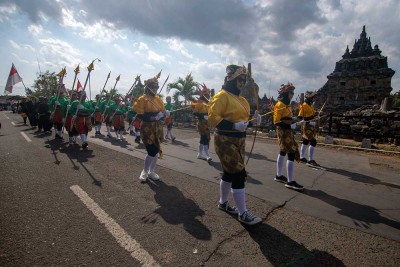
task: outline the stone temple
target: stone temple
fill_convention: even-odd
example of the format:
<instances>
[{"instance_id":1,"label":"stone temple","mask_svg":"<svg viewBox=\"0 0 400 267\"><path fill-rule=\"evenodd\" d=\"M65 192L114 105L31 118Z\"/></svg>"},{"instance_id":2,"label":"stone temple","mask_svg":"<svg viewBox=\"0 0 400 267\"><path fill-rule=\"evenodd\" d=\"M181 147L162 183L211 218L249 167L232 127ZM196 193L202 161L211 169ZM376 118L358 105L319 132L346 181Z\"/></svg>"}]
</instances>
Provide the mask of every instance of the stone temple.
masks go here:
<instances>
[{"instance_id":1,"label":"stone temple","mask_svg":"<svg viewBox=\"0 0 400 267\"><path fill-rule=\"evenodd\" d=\"M340 61L336 62L335 70L327 76L328 80L323 87L319 89L316 101L316 105L321 107L326 100L325 112L342 112L355 109L362 106L380 104L384 98L390 96L390 92L392 91L391 82L392 77L396 72L388 67L387 57L381 55L381 52L377 44L372 49L370 37L368 37L364 25L359 40L356 39L351 52L347 47Z\"/></svg>"}]
</instances>

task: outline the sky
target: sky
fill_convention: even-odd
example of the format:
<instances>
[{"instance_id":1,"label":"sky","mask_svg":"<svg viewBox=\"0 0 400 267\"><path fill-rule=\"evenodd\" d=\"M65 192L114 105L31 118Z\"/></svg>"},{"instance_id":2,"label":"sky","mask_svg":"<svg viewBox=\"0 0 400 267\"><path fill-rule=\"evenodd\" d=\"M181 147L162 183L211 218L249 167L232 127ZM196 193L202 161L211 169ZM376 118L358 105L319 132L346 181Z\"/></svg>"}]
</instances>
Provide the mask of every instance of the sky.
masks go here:
<instances>
[{"instance_id":1,"label":"sky","mask_svg":"<svg viewBox=\"0 0 400 267\"><path fill-rule=\"evenodd\" d=\"M136 75L140 73L142 81L153 77L162 70L159 82L161 87L169 74L167 84L192 73L194 80L218 91L223 83L226 66L230 64L245 65L251 61L253 77L260 89L259 95L277 97L277 90L282 83L292 82L296 87L296 94L317 90L325 84L328 75L333 72L336 62L342 58L347 45L352 49L355 39L359 39L364 24L372 45L378 44L383 56L388 56L388 66L397 72L392 79L393 93L400 90L400 36L398 28L400 24L400 0L160 0L123 0L113 1L79 0L0 0L0 94L2 94L13 62L26 86L31 88L39 73L48 71L57 73L66 66L67 74L63 83L71 89L75 75L74 70L79 63L81 71L77 77L83 86L88 76L87 66L94 60L94 69L90 74L86 87L92 99L104 86L108 75L112 72L105 89L110 90L116 83L116 76L121 75L116 87L121 94L126 93L133 83ZM14 86L12 95L24 95L25 91L22 82ZM173 92L166 93L166 85L161 94L170 96Z\"/></svg>"}]
</instances>

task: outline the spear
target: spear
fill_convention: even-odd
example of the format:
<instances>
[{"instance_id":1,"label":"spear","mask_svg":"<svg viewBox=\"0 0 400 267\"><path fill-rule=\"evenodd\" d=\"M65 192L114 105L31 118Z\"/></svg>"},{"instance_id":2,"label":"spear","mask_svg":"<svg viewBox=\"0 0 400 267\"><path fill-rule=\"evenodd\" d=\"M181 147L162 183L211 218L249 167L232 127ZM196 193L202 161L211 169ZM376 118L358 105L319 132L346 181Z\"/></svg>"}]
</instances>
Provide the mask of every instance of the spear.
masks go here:
<instances>
[{"instance_id":1,"label":"spear","mask_svg":"<svg viewBox=\"0 0 400 267\"><path fill-rule=\"evenodd\" d=\"M101 89L100 95L102 95L102 94L105 89L107 83L110 77L111 71L110 71L108 75L102 90Z\"/></svg>"},{"instance_id":2,"label":"spear","mask_svg":"<svg viewBox=\"0 0 400 267\"><path fill-rule=\"evenodd\" d=\"M79 105L82 100L84 94L83 93L84 91L85 93L85 89L90 76L91 71L95 70L94 69L94 63L97 59L100 63L100 59L96 58L91 62L87 68L88 69L88 73L85 81L83 89L82 88L82 94L81 94L78 105ZM77 114L79 109L77 107L75 113L75 114L73 118L72 117L72 121L71 125L75 124L74 123L74 118L75 118Z\"/></svg>"},{"instance_id":3,"label":"spear","mask_svg":"<svg viewBox=\"0 0 400 267\"><path fill-rule=\"evenodd\" d=\"M56 75L59 76L59 82L57 92L57 96L56 100L58 100L60 92L60 90L62 86L64 77L65 77L66 73L66 67L65 67Z\"/></svg>"},{"instance_id":4,"label":"spear","mask_svg":"<svg viewBox=\"0 0 400 267\"><path fill-rule=\"evenodd\" d=\"M160 91L156 94L160 94L162 90L169 78L169 75L168 75L161 88L160 87Z\"/></svg>"},{"instance_id":5,"label":"spear","mask_svg":"<svg viewBox=\"0 0 400 267\"><path fill-rule=\"evenodd\" d=\"M128 96L129 96L133 90L135 86L140 79L141 74L140 76L139 74L135 77L135 81L134 82L128 91L129 92L125 95Z\"/></svg>"},{"instance_id":6,"label":"spear","mask_svg":"<svg viewBox=\"0 0 400 267\"><path fill-rule=\"evenodd\" d=\"M116 79L116 81L112 90L110 90L110 95L106 106L110 106L109 105L111 98L111 92L112 92L114 91L117 84L120 78L120 74ZM104 118L105 113L107 110L107 108L105 108L103 112L102 117Z\"/></svg>"},{"instance_id":7,"label":"spear","mask_svg":"<svg viewBox=\"0 0 400 267\"><path fill-rule=\"evenodd\" d=\"M50 117L51 118L53 117L55 112L56 102L58 101L60 93L63 83L63 79L66 74L66 69L65 67L56 75L59 76L59 81L58 86L56 99L54 103L54 109L51 114Z\"/></svg>"},{"instance_id":8,"label":"spear","mask_svg":"<svg viewBox=\"0 0 400 267\"><path fill-rule=\"evenodd\" d=\"M251 63L248 63L248 76L250 84L251 88L252 87L254 95L255 98L256 96L256 106L255 115L258 114L259 104L258 97L259 97L255 88L252 78L251 67ZM254 148L256 137L257 136L258 124L256 124L253 141L247 160L246 165L248 164L250 157Z\"/></svg>"},{"instance_id":9,"label":"spear","mask_svg":"<svg viewBox=\"0 0 400 267\"><path fill-rule=\"evenodd\" d=\"M74 69L75 75L72 87L72 90L71 95L69 99L67 107L66 115L66 117L69 111L70 107L70 106L72 99L72 93L73 93L76 80L77 76L80 71L79 67L79 63L78 66ZM63 128L62 126L62 131L63 131L65 127L66 119L64 119Z\"/></svg>"},{"instance_id":10,"label":"spear","mask_svg":"<svg viewBox=\"0 0 400 267\"><path fill-rule=\"evenodd\" d=\"M110 77L110 76L111 70L108 75L102 90L100 92L100 97L105 89L106 83L107 85L108 80ZM97 99L96 103L96 107L98 107L98 106L100 99ZM95 112L95 109L92 114L92 116Z\"/></svg>"}]
</instances>

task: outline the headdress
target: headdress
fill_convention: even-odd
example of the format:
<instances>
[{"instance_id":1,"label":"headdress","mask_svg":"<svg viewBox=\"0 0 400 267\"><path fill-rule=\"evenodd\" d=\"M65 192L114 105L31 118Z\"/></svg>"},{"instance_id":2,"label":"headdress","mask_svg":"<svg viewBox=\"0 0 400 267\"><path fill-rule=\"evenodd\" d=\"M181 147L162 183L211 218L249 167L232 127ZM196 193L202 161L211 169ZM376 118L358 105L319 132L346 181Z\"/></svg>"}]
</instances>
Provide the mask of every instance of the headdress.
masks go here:
<instances>
[{"instance_id":1,"label":"headdress","mask_svg":"<svg viewBox=\"0 0 400 267\"><path fill-rule=\"evenodd\" d=\"M204 83L199 85L201 86L201 88L197 87L195 94L199 95L199 96L210 95L210 91Z\"/></svg>"},{"instance_id":2,"label":"headdress","mask_svg":"<svg viewBox=\"0 0 400 267\"><path fill-rule=\"evenodd\" d=\"M281 85L278 91L278 94L281 95L287 92L294 91L295 87L292 83L288 82L286 85L284 84Z\"/></svg>"},{"instance_id":3,"label":"headdress","mask_svg":"<svg viewBox=\"0 0 400 267\"><path fill-rule=\"evenodd\" d=\"M317 95L317 92L313 91L306 91L305 96L305 98L311 98Z\"/></svg>"},{"instance_id":4,"label":"headdress","mask_svg":"<svg viewBox=\"0 0 400 267\"><path fill-rule=\"evenodd\" d=\"M227 81L231 81L240 76L241 75L247 75L247 70L245 66L239 67L241 66L235 65L228 65L226 68L226 72L227 74L226 79Z\"/></svg>"},{"instance_id":5,"label":"headdress","mask_svg":"<svg viewBox=\"0 0 400 267\"><path fill-rule=\"evenodd\" d=\"M151 85L158 85L158 79L155 77L144 81L144 85L148 87Z\"/></svg>"}]
</instances>

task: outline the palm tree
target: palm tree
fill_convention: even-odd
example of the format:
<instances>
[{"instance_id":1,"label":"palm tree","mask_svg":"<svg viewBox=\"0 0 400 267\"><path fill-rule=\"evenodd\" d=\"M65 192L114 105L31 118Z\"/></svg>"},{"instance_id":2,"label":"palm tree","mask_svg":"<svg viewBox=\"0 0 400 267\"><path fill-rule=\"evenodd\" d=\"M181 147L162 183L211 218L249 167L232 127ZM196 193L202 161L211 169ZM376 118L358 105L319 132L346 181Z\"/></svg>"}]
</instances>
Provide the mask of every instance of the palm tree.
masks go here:
<instances>
[{"instance_id":1,"label":"palm tree","mask_svg":"<svg viewBox=\"0 0 400 267\"><path fill-rule=\"evenodd\" d=\"M189 103L188 102L194 101L194 97L193 96L195 93L197 86L198 83L193 81L193 76L190 74L188 74L185 79L184 79L180 77L174 82L168 84L167 87L167 93L168 93L172 90L176 90L173 95L174 102L178 102L180 96L184 98L184 102L185 106Z\"/></svg>"}]
</instances>

